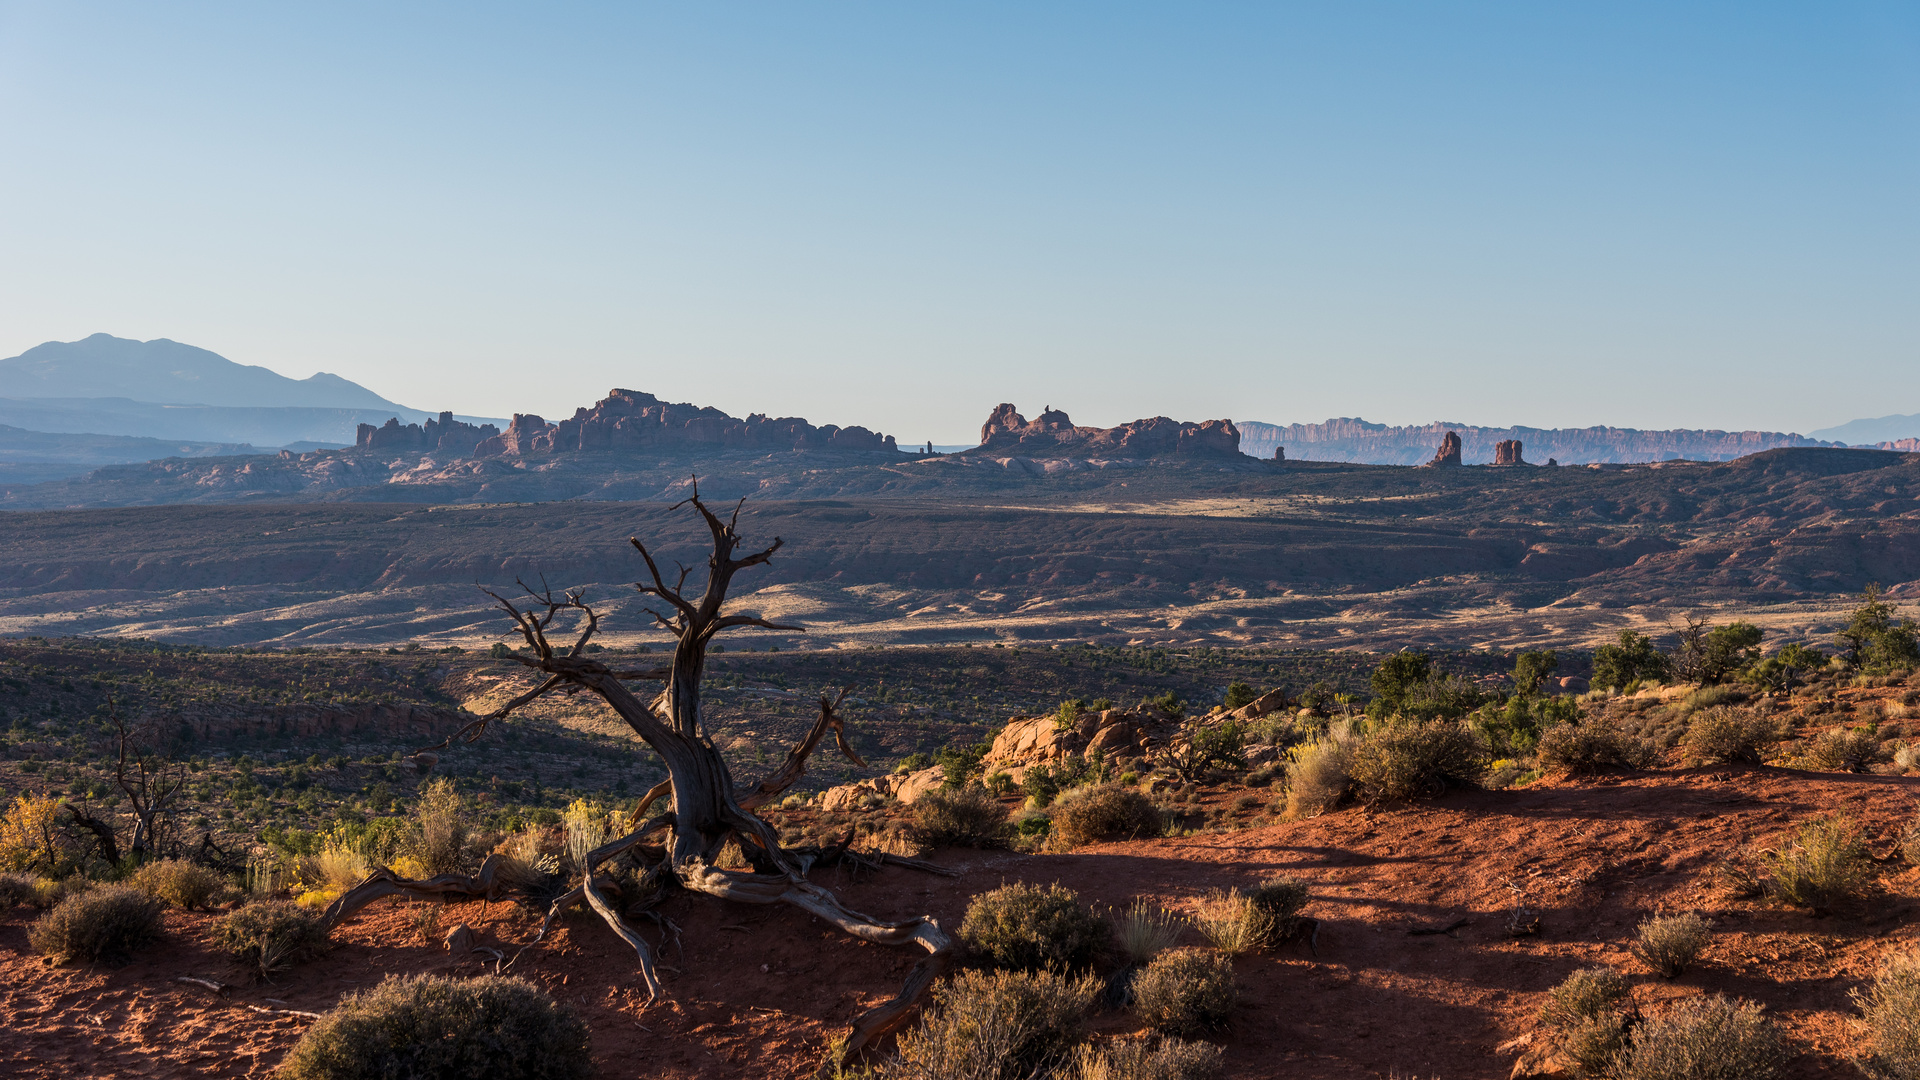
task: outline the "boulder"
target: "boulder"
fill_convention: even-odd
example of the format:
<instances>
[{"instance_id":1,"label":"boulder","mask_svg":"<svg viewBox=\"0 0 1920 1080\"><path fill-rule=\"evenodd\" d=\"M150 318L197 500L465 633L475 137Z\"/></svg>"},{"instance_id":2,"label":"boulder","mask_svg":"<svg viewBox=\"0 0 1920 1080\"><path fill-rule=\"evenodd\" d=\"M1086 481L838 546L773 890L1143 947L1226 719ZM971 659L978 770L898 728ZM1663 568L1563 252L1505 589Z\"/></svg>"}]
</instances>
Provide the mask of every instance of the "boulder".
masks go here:
<instances>
[{"instance_id":1,"label":"boulder","mask_svg":"<svg viewBox=\"0 0 1920 1080\"><path fill-rule=\"evenodd\" d=\"M863 800L882 801L891 799L910 804L928 792L944 784L944 772L940 767L934 766L916 772L864 779L851 784L835 786L822 793L820 809L829 812L846 811L860 808Z\"/></svg>"},{"instance_id":2,"label":"boulder","mask_svg":"<svg viewBox=\"0 0 1920 1080\"><path fill-rule=\"evenodd\" d=\"M1232 711L1230 715L1237 719L1246 720L1256 719L1286 707L1287 699L1283 690L1273 690L1257 698L1241 708Z\"/></svg>"},{"instance_id":3,"label":"boulder","mask_svg":"<svg viewBox=\"0 0 1920 1080\"><path fill-rule=\"evenodd\" d=\"M1427 463L1427 467L1443 467L1460 466L1462 462L1462 442L1457 432L1447 430L1432 459Z\"/></svg>"}]
</instances>

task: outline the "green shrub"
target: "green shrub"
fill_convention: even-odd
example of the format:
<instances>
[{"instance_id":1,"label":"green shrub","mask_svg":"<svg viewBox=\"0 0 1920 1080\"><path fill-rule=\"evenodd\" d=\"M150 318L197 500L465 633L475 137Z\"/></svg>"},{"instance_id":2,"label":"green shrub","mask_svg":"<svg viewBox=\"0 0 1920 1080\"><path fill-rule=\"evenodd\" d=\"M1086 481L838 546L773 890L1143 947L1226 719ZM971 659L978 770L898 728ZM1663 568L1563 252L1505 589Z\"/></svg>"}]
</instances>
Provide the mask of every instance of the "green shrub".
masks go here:
<instances>
[{"instance_id":1,"label":"green shrub","mask_svg":"<svg viewBox=\"0 0 1920 1080\"><path fill-rule=\"evenodd\" d=\"M1230 683L1223 700L1223 707L1229 711L1238 710L1258 699L1261 693L1245 682L1235 681Z\"/></svg>"},{"instance_id":2,"label":"green shrub","mask_svg":"<svg viewBox=\"0 0 1920 1080\"><path fill-rule=\"evenodd\" d=\"M892 771L893 775L905 775L928 768L933 764L932 756L924 752L913 752L902 758Z\"/></svg>"},{"instance_id":3,"label":"green shrub","mask_svg":"<svg viewBox=\"0 0 1920 1080\"><path fill-rule=\"evenodd\" d=\"M1055 1075L1054 1068L1066 1064L1100 990L1094 977L1069 978L1055 972L968 972L935 989L932 1003L918 1027L900 1037L896 1057L878 1070L880 1080L1023 1080L1028 1077Z\"/></svg>"},{"instance_id":4,"label":"green shrub","mask_svg":"<svg viewBox=\"0 0 1920 1080\"><path fill-rule=\"evenodd\" d=\"M466 980L421 976L388 979L375 988L354 994L312 1024L275 1073L282 1080L388 1080L399 1077L428 1080L586 1080L593 1075L588 1028L573 1011L533 985L515 977L487 976Z\"/></svg>"},{"instance_id":5,"label":"green shrub","mask_svg":"<svg viewBox=\"0 0 1920 1080\"><path fill-rule=\"evenodd\" d=\"M1394 801L1437 796L1450 787L1475 787L1485 775L1490 759L1486 745L1474 731L1459 722L1444 720L1394 722L1362 739L1354 751L1350 773L1363 798L1370 802Z\"/></svg>"},{"instance_id":6,"label":"green shrub","mask_svg":"<svg viewBox=\"0 0 1920 1080\"><path fill-rule=\"evenodd\" d=\"M1053 834L1067 847L1076 847L1108 839L1159 835L1164 826L1165 817L1149 798L1135 788L1115 783L1076 789L1061 796L1052 808Z\"/></svg>"},{"instance_id":7,"label":"green shrub","mask_svg":"<svg viewBox=\"0 0 1920 1080\"><path fill-rule=\"evenodd\" d=\"M1289 930L1310 897L1309 887L1305 882L1287 875L1277 875L1266 879L1247 892L1254 905L1282 924L1282 932Z\"/></svg>"},{"instance_id":8,"label":"green shrub","mask_svg":"<svg viewBox=\"0 0 1920 1080\"><path fill-rule=\"evenodd\" d=\"M1853 992L1854 1000L1862 1009L1871 1040L1868 1057L1861 1063L1865 1072L1879 1080L1920 1080L1920 950L1893 953L1884 959L1869 987Z\"/></svg>"},{"instance_id":9,"label":"green shrub","mask_svg":"<svg viewBox=\"0 0 1920 1080\"><path fill-rule=\"evenodd\" d=\"M172 906L190 910L207 906L225 890L226 882L222 876L209 868L183 860L167 859L148 863L140 867L132 879L132 884L150 896Z\"/></svg>"},{"instance_id":10,"label":"green shrub","mask_svg":"<svg viewBox=\"0 0 1920 1080\"><path fill-rule=\"evenodd\" d=\"M1740 703L1746 699L1746 694L1736 687L1727 685L1710 685L1701 687L1689 693L1682 701L1683 711L1690 714L1704 709Z\"/></svg>"},{"instance_id":11,"label":"green shrub","mask_svg":"<svg viewBox=\"0 0 1920 1080\"><path fill-rule=\"evenodd\" d=\"M1083 1046L1075 1063L1077 1069L1062 1080L1206 1080L1218 1074L1221 1064L1222 1048L1205 1042L1190 1042L1176 1038L1163 1038L1156 1044L1137 1039L1116 1040L1103 1047Z\"/></svg>"},{"instance_id":12,"label":"green shrub","mask_svg":"<svg viewBox=\"0 0 1920 1080\"><path fill-rule=\"evenodd\" d=\"M971 786L959 789L939 789L926 792L913 803L910 831L919 843L934 847L993 847L1005 843L1009 828L1007 811L982 787Z\"/></svg>"},{"instance_id":13,"label":"green shrub","mask_svg":"<svg viewBox=\"0 0 1920 1080\"><path fill-rule=\"evenodd\" d=\"M161 937L161 905L139 890L128 886L105 886L67 896L34 922L29 929L29 941L36 951L60 960L118 960Z\"/></svg>"},{"instance_id":14,"label":"green shrub","mask_svg":"<svg viewBox=\"0 0 1920 1080\"><path fill-rule=\"evenodd\" d=\"M263 976L292 964L316 958L332 948L321 916L290 902L269 900L249 903L218 921L212 929L211 940L216 947L237 961L256 968Z\"/></svg>"},{"instance_id":15,"label":"green shrub","mask_svg":"<svg viewBox=\"0 0 1920 1080\"><path fill-rule=\"evenodd\" d=\"M1046 969L1068 971L1090 967L1099 956L1109 933L1102 920L1078 901L1076 893L1055 883L1044 886L1015 883L979 895L969 904L959 935L972 949L987 958L995 967L1022 970Z\"/></svg>"},{"instance_id":16,"label":"green shrub","mask_svg":"<svg viewBox=\"0 0 1920 1080\"><path fill-rule=\"evenodd\" d=\"M1313 817L1334 809L1352 790L1353 739L1331 734L1328 738L1296 746L1289 750L1287 809L1288 816L1295 818Z\"/></svg>"},{"instance_id":17,"label":"green shrub","mask_svg":"<svg viewBox=\"0 0 1920 1080\"><path fill-rule=\"evenodd\" d=\"M1682 1001L1663 1015L1641 1023L1634 1031L1630 1047L1619 1057L1616 1068L1619 1080L1767 1080L1780 1074L1787 1056L1778 1035L1757 1004L1731 1001L1719 994Z\"/></svg>"},{"instance_id":18,"label":"green shrub","mask_svg":"<svg viewBox=\"0 0 1920 1080\"><path fill-rule=\"evenodd\" d=\"M1664 681L1670 673L1671 661L1656 649L1648 636L1623 628L1618 633L1617 643L1601 646L1595 650L1591 683L1593 687L1619 691L1632 684Z\"/></svg>"},{"instance_id":19,"label":"green shrub","mask_svg":"<svg viewBox=\"0 0 1920 1080\"><path fill-rule=\"evenodd\" d=\"M1610 768L1645 769L1658 760L1659 750L1650 742L1627 735L1604 721L1596 719L1583 723L1560 723L1547 728L1541 735L1536 750L1536 758L1544 771L1571 774L1587 774Z\"/></svg>"},{"instance_id":20,"label":"green shrub","mask_svg":"<svg viewBox=\"0 0 1920 1080\"><path fill-rule=\"evenodd\" d=\"M1135 975L1132 984L1135 1012L1153 1031L1187 1038L1225 1025L1237 998L1231 962L1226 955L1199 949L1183 948L1165 951Z\"/></svg>"},{"instance_id":21,"label":"green shrub","mask_svg":"<svg viewBox=\"0 0 1920 1080\"><path fill-rule=\"evenodd\" d=\"M1751 711L1722 706L1703 710L1693 717L1682 740L1690 761L1708 764L1741 762L1762 765L1768 754L1784 735L1783 726L1778 719Z\"/></svg>"},{"instance_id":22,"label":"green shrub","mask_svg":"<svg viewBox=\"0 0 1920 1080\"><path fill-rule=\"evenodd\" d=\"M1803 757L1809 768L1865 774L1882 757L1880 741L1872 732L1862 729L1831 729L1817 735L1810 743Z\"/></svg>"},{"instance_id":23,"label":"green shrub","mask_svg":"<svg viewBox=\"0 0 1920 1080\"><path fill-rule=\"evenodd\" d=\"M1850 819L1836 816L1813 819L1800 824L1779 849L1761 855L1772 893L1785 903L1825 914L1837 904L1863 893L1873 881L1873 862L1856 824Z\"/></svg>"},{"instance_id":24,"label":"green shrub","mask_svg":"<svg viewBox=\"0 0 1920 1080\"><path fill-rule=\"evenodd\" d=\"M1651 918L1639 924L1632 953L1665 978L1672 979L1682 974L1704 949L1710 940L1710 923L1695 913Z\"/></svg>"}]
</instances>

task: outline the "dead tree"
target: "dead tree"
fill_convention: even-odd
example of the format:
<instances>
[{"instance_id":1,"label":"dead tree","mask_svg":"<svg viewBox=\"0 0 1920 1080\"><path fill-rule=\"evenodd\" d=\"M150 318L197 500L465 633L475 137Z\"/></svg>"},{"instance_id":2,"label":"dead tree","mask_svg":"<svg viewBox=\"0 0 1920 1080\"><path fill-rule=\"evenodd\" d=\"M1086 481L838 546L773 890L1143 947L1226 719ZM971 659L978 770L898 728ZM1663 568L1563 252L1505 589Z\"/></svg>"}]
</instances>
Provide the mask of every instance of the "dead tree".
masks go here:
<instances>
[{"instance_id":1,"label":"dead tree","mask_svg":"<svg viewBox=\"0 0 1920 1080\"><path fill-rule=\"evenodd\" d=\"M783 544L777 537L766 549L741 556L737 523L739 506L723 521L700 500L695 495L672 509L691 506L710 530L712 547L703 589L695 596L686 587L691 568L681 567L675 583L667 584L652 554L636 537L630 541L644 562L649 577L635 587L668 611L648 611L677 640L670 664L649 670L617 671L585 654L601 619L578 592L526 591L518 601L490 592L525 640L532 654L513 657L544 676L537 685L432 749L478 738L490 724L550 692L593 692L611 707L665 763L670 778L648 798L671 794L671 809L587 855L580 883L555 903L548 917L584 901L633 949L651 996L662 994L650 946L605 898L606 878L595 871L607 859L660 844L648 874L671 879L688 890L742 903L795 906L866 942L920 946L928 953L911 970L899 995L857 1019L842 1052L852 1054L905 1023L953 958L953 939L929 916L888 923L846 908L834 894L806 878L818 855L783 848L777 831L752 811L779 796L803 775L806 761L830 731L844 756L863 765L844 737L837 699L822 698L820 719L773 772L757 784L739 786L704 728L700 703L706 653L716 635L737 628L802 629L724 610L735 574L766 563ZM371 899L386 895L494 895L500 886L489 864L472 876L444 875L429 882L407 882L383 870L338 899L325 915L331 925ZM729 842L737 843L751 869L723 869L716 861ZM556 647L549 638L561 618L576 620L571 644ZM657 692L637 694L630 682L660 683Z\"/></svg>"},{"instance_id":2,"label":"dead tree","mask_svg":"<svg viewBox=\"0 0 1920 1080\"><path fill-rule=\"evenodd\" d=\"M129 844L129 854L136 863L144 861L150 848L157 847L160 820L187 782L187 770L183 764L149 746L152 724L129 726L110 698L108 708L116 729L117 756L115 766L115 781L131 804L134 825Z\"/></svg>"}]
</instances>

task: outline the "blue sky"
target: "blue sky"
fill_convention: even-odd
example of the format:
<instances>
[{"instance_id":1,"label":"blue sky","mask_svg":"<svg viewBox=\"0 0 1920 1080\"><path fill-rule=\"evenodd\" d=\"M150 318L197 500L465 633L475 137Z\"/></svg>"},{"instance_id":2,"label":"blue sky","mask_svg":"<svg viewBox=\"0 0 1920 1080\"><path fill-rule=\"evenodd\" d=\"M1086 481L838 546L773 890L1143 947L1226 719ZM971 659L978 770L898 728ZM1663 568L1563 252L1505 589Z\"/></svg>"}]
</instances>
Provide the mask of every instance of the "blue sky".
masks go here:
<instances>
[{"instance_id":1,"label":"blue sky","mask_svg":"<svg viewBox=\"0 0 1920 1080\"><path fill-rule=\"evenodd\" d=\"M0 355L95 332L177 339L297 376L331 370L412 405L478 414L565 413L618 385L728 408L879 427L908 439L968 442L995 402L1067 408L1079 422L1115 423L1146 414L1304 422L1351 414L1382 421L1815 429L1855 417L1920 411L1920 9L1910 4L1029 4L423 5L0 3Z\"/></svg>"}]
</instances>

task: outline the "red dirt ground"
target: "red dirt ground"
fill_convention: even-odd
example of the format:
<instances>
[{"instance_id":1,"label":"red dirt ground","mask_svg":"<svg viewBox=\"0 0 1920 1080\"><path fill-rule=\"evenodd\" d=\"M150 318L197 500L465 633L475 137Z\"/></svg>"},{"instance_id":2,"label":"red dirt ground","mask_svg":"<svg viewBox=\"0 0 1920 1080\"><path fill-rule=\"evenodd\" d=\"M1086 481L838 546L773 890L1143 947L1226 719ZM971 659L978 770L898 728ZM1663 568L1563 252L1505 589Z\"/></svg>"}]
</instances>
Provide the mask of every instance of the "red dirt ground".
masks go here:
<instances>
[{"instance_id":1,"label":"red dirt ground","mask_svg":"<svg viewBox=\"0 0 1920 1080\"><path fill-rule=\"evenodd\" d=\"M1322 920L1315 957L1304 942L1235 962L1243 999L1224 1041L1230 1078L1506 1077L1514 1056L1495 1047L1530 1029L1543 992L1575 968L1605 962L1633 972L1641 1007L1714 990L1766 1003L1799 1050L1791 1076L1849 1078L1861 1038L1848 997L1887 951L1913 945L1920 876L1895 857L1886 863L1882 892L1853 911L1825 918L1733 898L1717 885L1713 866L1810 816L1841 811L1863 821L1876 855L1885 856L1914 814L1920 779L1744 768L1657 773L1460 795L1383 813L1352 809L1309 821L1183 838L1102 845L1059 856L949 850L937 860L966 872L956 881L894 868L861 883L822 873L853 907L883 918L930 912L956 928L970 895L1014 880L1063 882L1092 904L1122 906L1138 895L1186 907L1207 891L1283 871L1305 878L1315 891L1307 912ZM0 1073L16 1077L266 1077L308 1021L247 1011L245 1005L317 1011L389 974L483 969L422 943L403 902L381 901L341 928L332 955L254 984L201 944L210 915L169 913L167 941L122 968L47 966L26 947L27 908L0 915ZM631 958L599 922L576 916L512 968L584 1011L603 1078L804 1076L853 1015L895 992L915 954L856 943L791 910L737 906L681 895L664 908L684 929L685 955L667 954L669 1002L645 1004ZM1625 950L1637 920L1656 911L1699 910L1715 921L1716 937L1702 964L1671 984L1645 973ZM465 920L485 943L507 947L530 938L538 918L512 905L467 903L443 911L442 928ZM1539 936L1513 939L1504 932L1516 896L1542 920ZM236 983L231 1001L171 979L181 974ZM1095 1025L1102 1036L1133 1030L1128 1015L1109 1012ZM1450 934L1408 934L1467 920Z\"/></svg>"}]
</instances>

